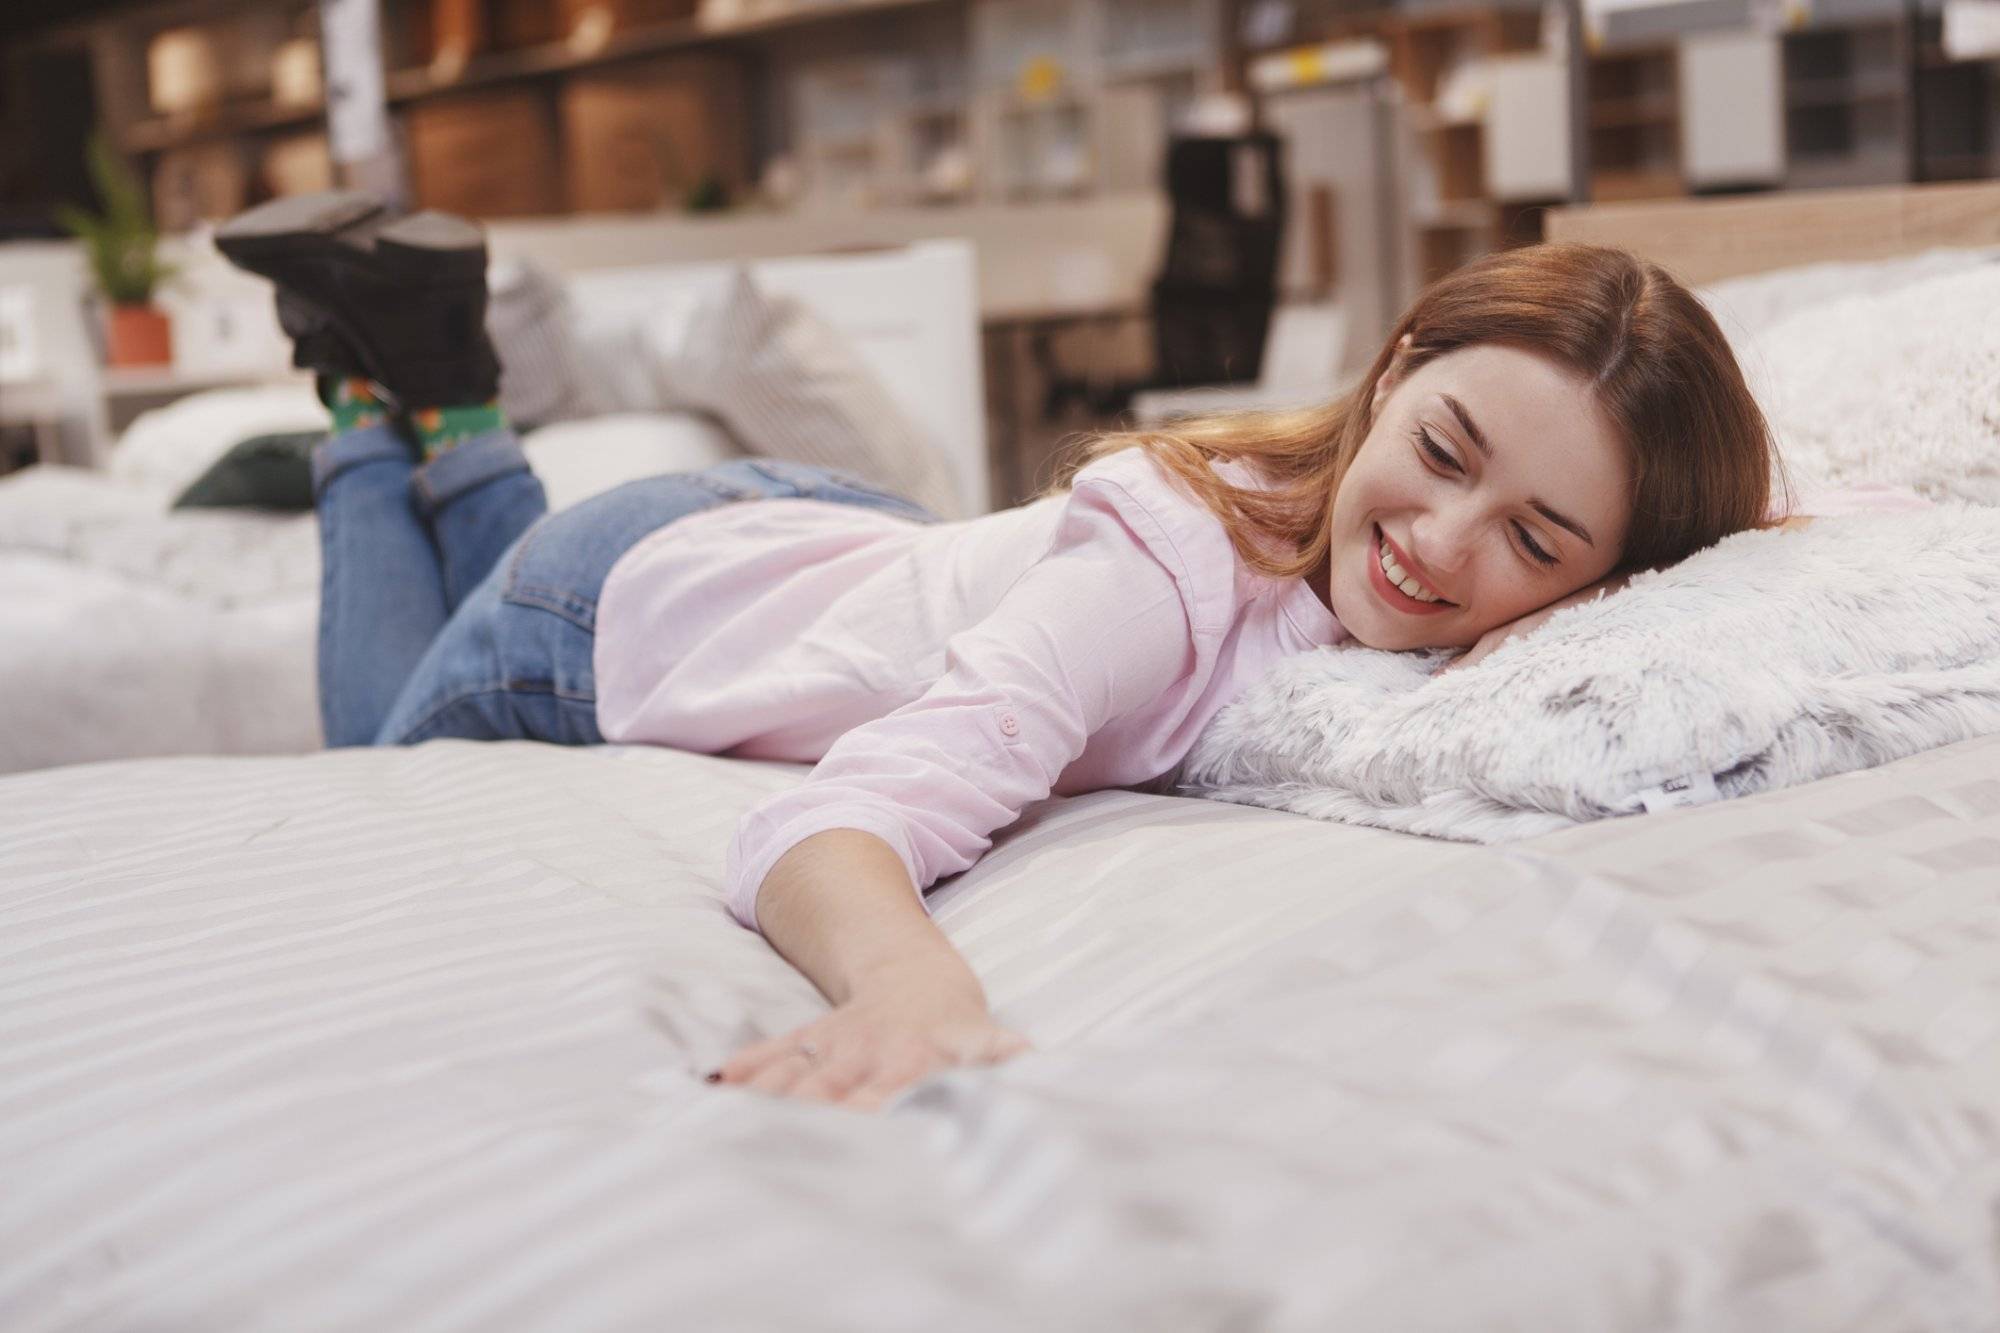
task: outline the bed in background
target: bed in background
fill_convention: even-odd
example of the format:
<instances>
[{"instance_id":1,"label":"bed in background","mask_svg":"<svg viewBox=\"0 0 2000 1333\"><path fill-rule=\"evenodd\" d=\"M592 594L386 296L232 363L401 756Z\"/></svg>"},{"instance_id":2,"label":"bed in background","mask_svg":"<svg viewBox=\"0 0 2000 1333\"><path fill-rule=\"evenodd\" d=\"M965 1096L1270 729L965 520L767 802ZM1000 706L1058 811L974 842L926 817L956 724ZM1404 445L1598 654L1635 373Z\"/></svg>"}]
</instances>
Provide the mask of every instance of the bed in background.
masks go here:
<instances>
[{"instance_id":1,"label":"bed in background","mask_svg":"<svg viewBox=\"0 0 2000 1333\"><path fill-rule=\"evenodd\" d=\"M722 855L737 817L808 769L653 749L455 742L284 757L133 760L0 778L0 1326L24 1329L559 1329L607 1327L1069 1329L1993 1330L2000 1322L2000 737L1789 790L1481 848L1177 797L1113 792L1036 803L973 869L933 889L932 912L984 981L998 1017L1038 1048L1007 1065L925 1079L875 1117L702 1084L699 1073L747 1040L788 1030L824 1007L814 989L721 905Z\"/></svg>"},{"instance_id":2,"label":"bed in background","mask_svg":"<svg viewBox=\"0 0 2000 1333\"><path fill-rule=\"evenodd\" d=\"M323 427L325 412L302 384L202 394L144 417L120 440L103 471L46 464L0 480L0 578L11 591L0 603L0 773L103 759L187 753L238 754L300 753L321 745L314 667L320 570L316 521L312 513L171 509L172 500L235 442L266 433ZM748 267L760 292L796 299L862 360L918 439L898 443L935 453L960 513L985 512L989 497L972 252L963 243L939 241L874 252L760 261ZM663 341L729 285L733 264L659 264L572 272L566 279L591 418L558 422L526 435L525 444L557 510L633 477L702 467L754 451L717 419L665 400L659 380ZM541 259L531 242L517 241L497 262ZM883 471L899 455L883 450Z\"/></svg>"}]
</instances>

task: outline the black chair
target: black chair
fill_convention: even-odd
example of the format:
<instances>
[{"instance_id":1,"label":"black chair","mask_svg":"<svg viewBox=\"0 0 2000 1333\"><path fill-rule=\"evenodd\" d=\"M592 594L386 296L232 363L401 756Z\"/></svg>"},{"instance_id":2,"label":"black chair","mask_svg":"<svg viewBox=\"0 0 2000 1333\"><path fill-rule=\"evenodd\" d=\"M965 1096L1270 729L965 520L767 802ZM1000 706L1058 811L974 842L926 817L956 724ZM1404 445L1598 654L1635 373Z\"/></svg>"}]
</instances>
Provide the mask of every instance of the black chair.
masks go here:
<instances>
[{"instance_id":1,"label":"black chair","mask_svg":"<svg viewBox=\"0 0 2000 1333\"><path fill-rule=\"evenodd\" d=\"M1043 418L1054 421L1071 401L1082 402L1102 416L1124 411L1137 391L1254 381L1260 373L1266 338L1277 297L1277 268L1283 239L1286 202L1281 140L1266 131L1235 137L1182 137L1171 142L1166 161L1166 183L1173 211L1163 264L1149 291L1155 368L1141 381L1100 385L1060 372L1045 334L1035 339L1035 356L1047 384Z\"/></svg>"}]
</instances>

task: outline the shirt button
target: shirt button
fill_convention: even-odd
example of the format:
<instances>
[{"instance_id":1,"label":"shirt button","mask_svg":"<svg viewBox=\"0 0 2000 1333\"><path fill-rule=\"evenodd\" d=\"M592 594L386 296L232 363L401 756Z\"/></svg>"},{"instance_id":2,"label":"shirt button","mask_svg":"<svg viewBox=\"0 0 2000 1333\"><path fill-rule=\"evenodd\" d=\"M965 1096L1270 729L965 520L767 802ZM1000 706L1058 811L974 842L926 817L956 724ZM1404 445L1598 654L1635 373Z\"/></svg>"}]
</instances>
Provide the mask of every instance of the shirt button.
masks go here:
<instances>
[{"instance_id":1,"label":"shirt button","mask_svg":"<svg viewBox=\"0 0 2000 1333\"><path fill-rule=\"evenodd\" d=\"M1003 734L1010 737L1015 736L1019 730L1018 721L1012 713L1006 713L1001 716L999 726Z\"/></svg>"}]
</instances>

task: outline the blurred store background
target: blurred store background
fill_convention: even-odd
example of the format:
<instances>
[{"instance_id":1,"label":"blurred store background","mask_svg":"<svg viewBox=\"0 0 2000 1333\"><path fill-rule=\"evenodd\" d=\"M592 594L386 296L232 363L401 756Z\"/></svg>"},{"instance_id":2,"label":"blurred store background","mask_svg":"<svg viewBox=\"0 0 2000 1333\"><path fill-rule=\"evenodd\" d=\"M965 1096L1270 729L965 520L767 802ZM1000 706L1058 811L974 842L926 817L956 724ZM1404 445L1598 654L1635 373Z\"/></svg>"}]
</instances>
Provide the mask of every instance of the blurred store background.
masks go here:
<instances>
[{"instance_id":1,"label":"blurred store background","mask_svg":"<svg viewBox=\"0 0 2000 1333\"><path fill-rule=\"evenodd\" d=\"M169 282L157 300L173 319L173 352L153 366L115 366L108 318L92 322L91 368L51 329L46 286L81 209L117 222L122 191L186 266L206 225L273 196L353 183L540 237L542 251L602 264L639 219L667 252L691 259L787 255L958 236L974 245L994 503L1021 499L1045 479L1051 446L1069 432L1209 406L1311 400L1346 382L1420 284L1494 248L1539 240L1544 210L1561 202L1980 178L2000 174L1997 0L1696 0L1361 4L1332 0L318 0L8 0L0 9L0 241L0 416L13 457L90 459L135 412L196 388L272 373L268 355L230 347L269 328L249 302L176 309Z\"/></svg>"}]
</instances>

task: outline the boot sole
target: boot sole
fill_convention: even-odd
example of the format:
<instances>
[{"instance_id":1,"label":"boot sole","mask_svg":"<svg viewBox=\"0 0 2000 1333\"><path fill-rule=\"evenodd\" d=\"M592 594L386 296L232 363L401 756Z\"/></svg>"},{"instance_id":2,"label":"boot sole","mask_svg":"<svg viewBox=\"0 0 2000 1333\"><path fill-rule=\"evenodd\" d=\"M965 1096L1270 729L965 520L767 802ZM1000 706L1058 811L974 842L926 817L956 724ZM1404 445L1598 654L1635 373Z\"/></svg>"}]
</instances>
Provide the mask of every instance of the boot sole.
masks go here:
<instances>
[{"instance_id":1,"label":"boot sole","mask_svg":"<svg viewBox=\"0 0 2000 1333\"><path fill-rule=\"evenodd\" d=\"M455 216L427 211L385 220L383 204L366 194L349 190L276 199L231 219L215 232L216 248L235 265L279 282L307 267L360 265L416 286L444 285L483 279L487 263L486 239L478 227Z\"/></svg>"}]
</instances>

